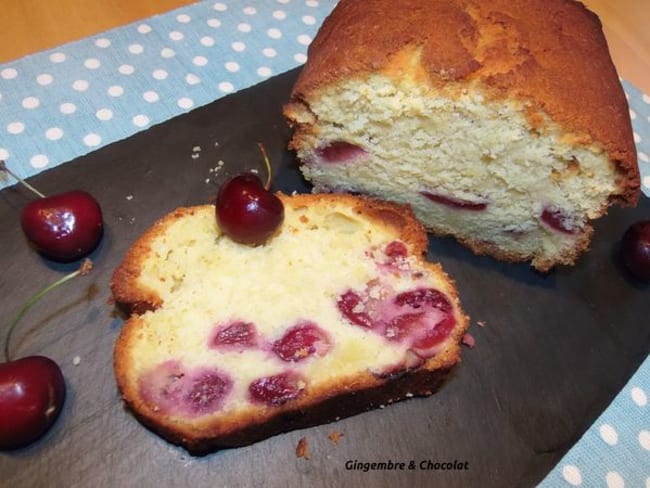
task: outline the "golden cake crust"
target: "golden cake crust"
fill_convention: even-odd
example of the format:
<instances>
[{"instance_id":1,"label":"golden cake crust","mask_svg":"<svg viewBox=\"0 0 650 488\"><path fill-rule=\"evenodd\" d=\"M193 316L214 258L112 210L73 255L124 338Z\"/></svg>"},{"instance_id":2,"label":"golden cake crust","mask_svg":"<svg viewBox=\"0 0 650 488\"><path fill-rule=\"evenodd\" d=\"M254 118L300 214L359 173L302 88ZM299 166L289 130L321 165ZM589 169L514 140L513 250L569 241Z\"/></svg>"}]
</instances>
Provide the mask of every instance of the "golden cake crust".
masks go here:
<instances>
[{"instance_id":1,"label":"golden cake crust","mask_svg":"<svg viewBox=\"0 0 650 488\"><path fill-rule=\"evenodd\" d=\"M138 280L144 261L150 257L154 240L164 235L169 226L175 222L202 212L214 213L214 206L208 205L178 209L160 219L133 244L112 276L111 287L116 302L132 312L122 329L114 349L114 366L117 383L125 403L141 422L170 441L182 445L194 454L202 454L219 448L245 445L283 431L328 422L415 395L424 396L432 394L440 385L454 365L460 361L460 342L470 320L462 311L453 281L445 274L440 265L423 261L428 242L425 231L408 207L364 197L326 194L285 195L277 193L285 206L300 207L339 205L343 203L353 209L355 213L372 221L374 226L385 228L396 238L407 244L410 255L416 256L419 265L432 271L438 279L441 291L445 293L454 307L456 324L442 350L412 369L401 370L393 374L379 375L366 371L348 380L344 387L334 379L309 390L310 394L280 406L253 406L218 422L214 422L208 417L192 422L181 422L171 416L162 415L145 402L138 390L134 352L131 347L134 339L145 335L150 344L158 340L143 324L143 314L163 306L163 299L154 289L142 288ZM285 221L283 232L293 232Z\"/></svg>"},{"instance_id":2,"label":"golden cake crust","mask_svg":"<svg viewBox=\"0 0 650 488\"><path fill-rule=\"evenodd\" d=\"M611 160L620 170L619 192L611 198L621 205L635 205L639 195L640 181L627 103L608 50L599 19L579 2L571 0L457 0L453 2L438 0L401 0L398 7L393 0L342 0L324 23L309 49L308 60L295 85L285 113L290 120L297 104L309 107L310 101L322 89L342 79L360 77L380 73L398 77L408 74L427 86L446 89L476 87L495 100L519 101L525 105L530 126L541 128L545 115L563 128L567 137L587 146L594 144L607 152Z\"/></svg>"},{"instance_id":3,"label":"golden cake crust","mask_svg":"<svg viewBox=\"0 0 650 488\"><path fill-rule=\"evenodd\" d=\"M205 206L178 208L157 221L130 247L125 257L114 272L111 281L111 288L114 300L129 313L142 313L148 310L154 310L162 305L162 299L154 289L144 288L137 281L142 268L142 263L151 253L151 241L164 233L167 227L174 221L193 214L207 207L215 208L206 204ZM290 196L277 192L284 205L293 205L294 207L316 205L327 205L333 201L344 202L354 208L357 213L371 217L378 226L390 227L398 231L400 239L410 243L415 255L422 255L426 253L428 242L425 230L422 225L413 215L411 209L406 206L361 196L321 194L297 194Z\"/></svg>"}]
</instances>

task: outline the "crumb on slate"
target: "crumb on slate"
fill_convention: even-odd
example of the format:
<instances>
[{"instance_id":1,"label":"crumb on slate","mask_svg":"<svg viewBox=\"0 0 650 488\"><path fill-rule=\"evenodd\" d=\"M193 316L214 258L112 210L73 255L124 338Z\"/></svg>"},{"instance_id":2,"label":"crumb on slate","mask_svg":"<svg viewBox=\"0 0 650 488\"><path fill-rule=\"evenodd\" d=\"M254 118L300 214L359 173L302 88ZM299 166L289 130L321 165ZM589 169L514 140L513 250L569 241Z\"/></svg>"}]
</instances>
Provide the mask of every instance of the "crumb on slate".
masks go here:
<instances>
[{"instance_id":1,"label":"crumb on slate","mask_svg":"<svg viewBox=\"0 0 650 488\"><path fill-rule=\"evenodd\" d=\"M197 146L199 145L193 147L192 151L196 153L196 152L200 152L201 150L201 146Z\"/></svg>"},{"instance_id":2,"label":"crumb on slate","mask_svg":"<svg viewBox=\"0 0 650 488\"><path fill-rule=\"evenodd\" d=\"M471 334L467 333L465 333L462 339L462 343L472 349L475 345L475 341L476 342L474 338Z\"/></svg>"},{"instance_id":3,"label":"crumb on slate","mask_svg":"<svg viewBox=\"0 0 650 488\"><path fill-rule=\"evenodd\" d=\"M296 448L296 457L302 458L309 459L309 451L308 442L306 438L302 437L299 441Z\"/></svg>"},{"instance_id":4,"label":"crumb on slate","mask_svg":"<svg viewBox=\"0 0 650 488\"><path fill-rule=\"evenodd\" d=\"M485 321L477 321L477 325L481 327L485 327L487 325Z\"/></svg>"},{"instance_id":5,"label":"crumb on slate","mask_svg":"<svg viewBox=\"0 0 650 488\"><path fill-rule=\"evenodd\" d=\"M134 198L133 195L127 195L126 198L126 200L130 201L131 200Z\"/></svg>"},{"instance_id":6,"label":"crumb on slate","mask_svg":"<svg viewBox=\"0 0 650 488\"><path fill-rule=\"evenodd\" d=\"M78 355L73 358L72 362L74 366L78 366L80 364L81 360L80 355L79 357Z\"/></svg>"},{"instance_id":7,"label":"crumb on slate","mask_svg":"<svg viewBox=\"0 0 650 488\"><path fill-rule=\"evenodd\" d=\"M93 267L93 263L91 259L87 258L85 258L82 262L79 269L79 274L83 276L87 275L92 269Z\"/></svg>"},{"instance_id":8,"label":"crumb on slate","mask_svg":"<svg viewBox=\"0 0 650 488\"><path fill-rule=\"evenodd\" d=\"M338 444L340 440L344 435L343 433L336 431L332 431L328 436L328 437L334 444Z\"/></svg>"}]
</instances>

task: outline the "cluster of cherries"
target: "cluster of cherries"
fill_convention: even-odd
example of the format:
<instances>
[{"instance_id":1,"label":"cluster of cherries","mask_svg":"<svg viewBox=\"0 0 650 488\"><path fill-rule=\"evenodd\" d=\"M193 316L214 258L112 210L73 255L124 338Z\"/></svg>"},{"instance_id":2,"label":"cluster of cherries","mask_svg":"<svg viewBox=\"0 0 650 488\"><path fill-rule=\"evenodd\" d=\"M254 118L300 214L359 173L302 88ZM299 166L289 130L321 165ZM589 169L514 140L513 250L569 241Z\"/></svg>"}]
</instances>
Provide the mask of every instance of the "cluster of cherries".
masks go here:
<instances>
[{"instance_id":1,"label":"cluster of cherries","mask_svg":"<svg viewBox=\"0 0 650 488\"><path fill-rule=\"evenodd\" d=\"M10 323L6 336L4 351L5 361L0 364L0 450L15 449L27 446L44 435L57 419L65 399L65 382L61 369L55 361L43 356L30 356L12 360L9 346L12 333L22 317L40 298L65 282L90 270L90 261L86 259L78 270L63 277L31 297ZM103 234L103 221L101 207L95 198L87 192L75 190L50 196L46 196L16 175L0 160L0 170L8 173L36 194L39 198L27 204L21 212L21 226L28 242L45 258L59 262L72 262L88 256L98 246ZM225 234L239 242L254 245L263 244L275 231L283 221L284 209L280 199L269 191L271 177L270 164L263 147L260 145L268 171L267 183L263 185L259 178L251 173L235 176L223 185L218 196L218 208L216 217Z\"/></svg>"},{"instance_id":2,"label":"cluster of cherries","mask_svg":"<svg viewBox=\"0 0 650 488\"><path fill-rule=\"evenodd\" d=\"M32 305L44 295L61 284L88 270L87 264L83 264L79 270L65 276L32 297L9 325L5 343L5 362L0 363L0 449L14 449L26 446L44 435L53 424L61 410L65 397L65 382L60 367L52 360L43 356L30 356L15 360L11 359L9 348L10 337L17 323ZM71 191L46 197L9 171L4 162L0 162L0 168L15 177L38 195L38 199L27 204L21 212L21 226L26 237L33 247L46 258L61 262L71 262L86 256L96 248L103 234L103 223L100 205L90 194L82 191ZM225 182L220 189L216 202L216 219L222 231L235 241L250 245L263 245L278 229L284 218L284 208L280 199L270 191L271 169L264 147L260 144L268 174L265 185L256 175L249 173L237 175ZM623 236L621 250L622 261L631 274L641 281L650 281L650 219L633 224Z\"/></svg>"}]
</instances>

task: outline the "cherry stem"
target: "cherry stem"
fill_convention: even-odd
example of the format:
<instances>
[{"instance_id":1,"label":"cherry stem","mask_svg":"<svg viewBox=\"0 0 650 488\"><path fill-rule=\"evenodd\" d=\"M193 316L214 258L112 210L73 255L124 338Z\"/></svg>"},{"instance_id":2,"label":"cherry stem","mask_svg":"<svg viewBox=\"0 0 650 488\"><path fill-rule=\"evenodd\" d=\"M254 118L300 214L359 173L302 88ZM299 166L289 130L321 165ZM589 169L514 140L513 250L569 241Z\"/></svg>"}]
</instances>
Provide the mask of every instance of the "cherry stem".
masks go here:
<instances>
[{"instance_id":1,"label":"cherry stem","mask_svg":"<svg viewBox=\"0 0 650 488\"><path fill-rule=\"evenodd\" d=\"M32 306L48 293L57 287L79 275L85 275L91 270L92 266L90 259L85 259L78 270L64 276L41 290L27 300L27 301L10 322L4 345L4 355L7 362L11 361L10 348L10 342L12 334L20 320L29 310Z\"/></svg>"},{"instance_id":2,"label":"cherry stem","mask_svg":"<svg viewBox=\"0 0 650 488\"><path fill-rule=\"evenodd\" d=\"M267 172L267 178L265 183L264 188L268 191L270 187L272 178L272 170L269 158L266 151L264 146L262 143L258 143L258 146L261 152L266 166Z\"/></svg>"},{"instance_id":3,"label":"cherry stem","mask_svg":"<svg viewBox=\"0 0 650 488\"><path fill-rule=\"evenodd\" d=\"M8 168L4 160L0 160L0 170L5 171L20 183L37 195L42 198L46 198L46 196L24 180L24 179L20 177Z\"/></svg>"}]
</instances>

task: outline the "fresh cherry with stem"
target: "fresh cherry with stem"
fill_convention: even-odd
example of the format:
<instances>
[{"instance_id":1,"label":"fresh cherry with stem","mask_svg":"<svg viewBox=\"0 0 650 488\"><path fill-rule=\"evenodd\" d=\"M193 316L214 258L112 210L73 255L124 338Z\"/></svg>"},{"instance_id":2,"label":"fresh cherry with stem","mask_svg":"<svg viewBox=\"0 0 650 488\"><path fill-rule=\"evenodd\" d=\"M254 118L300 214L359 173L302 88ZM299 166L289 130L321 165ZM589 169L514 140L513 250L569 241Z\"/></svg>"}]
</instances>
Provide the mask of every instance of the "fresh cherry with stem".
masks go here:
<instances>
[{"instance_id":1,"label":"fresh cherry with stem","mask_svg":"<svg viewBox=\"0 0 650 488\"><path fill-rule=\"evenodd\" d=\"M87 258L78 270L66 275L38 292L29 299L10 322L4 345L5 362L0 363L0 450L10 450L27 446L41 437L47 432L57 419L65 400L65 381L60 368L53 360L44 356L35 355L13 360L10 351L11 336L20 320L35 303L52 290L77 276L87 274L93 266Z\"/></svg>"},{"instance_id":2,"label":"fresh cherry with stem","mask_svg":"<svg viewBox=\"0 0 650 488\"><path fill-rule=\"evenodd\" d=\"M68 262L76 260L89 254L98 244L103 234L103 221L101 208L98 202L87 192L76 190L50 196L46 196L10 170L6 165L4 161L0 161L0 170L4 170L40 198L25 205L21 213L21 226L26 237L36 250L49 259L60 262Z\"/></svg>"},{"instance_id":3,"label":"fresh cherry with stem","mask_svg":"<svg viewBox=\"0 0 650 488\"><path fill-rule=\"evenodd\" d=\"M269 191L272 178L271 165L263 144L257 143L263 156L267 171L267 178L264 185L258 176L250 172L234 176L223 184L218 193L216 201L216 219L221 230L234 241L244 244L256 246L263 244L274 234L284 220L284 208L281 200L274 194Z\"/></svg>"}]
</instances>

